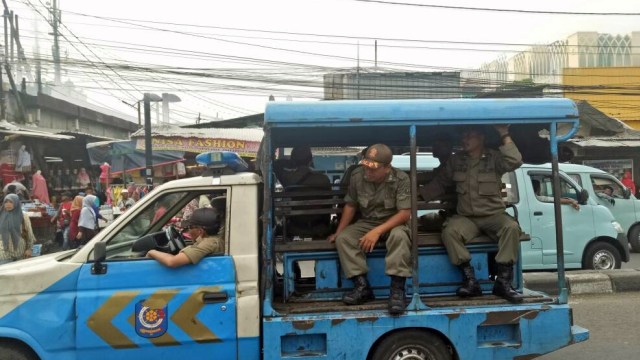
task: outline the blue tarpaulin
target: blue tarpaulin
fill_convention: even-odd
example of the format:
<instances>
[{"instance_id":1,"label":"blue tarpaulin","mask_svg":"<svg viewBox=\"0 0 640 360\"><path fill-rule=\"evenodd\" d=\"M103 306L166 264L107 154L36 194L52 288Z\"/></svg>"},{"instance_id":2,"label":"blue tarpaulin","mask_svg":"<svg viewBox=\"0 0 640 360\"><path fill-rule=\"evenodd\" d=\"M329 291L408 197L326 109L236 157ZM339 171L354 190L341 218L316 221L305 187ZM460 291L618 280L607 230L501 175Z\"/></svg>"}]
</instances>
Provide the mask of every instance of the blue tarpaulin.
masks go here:
<instances>
[{"instance_id":1,"label":"blue tarpaulin","mask_svg":"<svg viewBox=\"0 0 640 360\"><path fill-rule=\"evenodd\" d=\"M115 175L123 171L128 172L144 169L146 166L145 151L136 149L136 140L126 140L124 141L117 141L94 143L87 144L87 149L92 165L99 165L107 161L111 166L111 173ZM166 165L184 161L184 152L178 151L152 151L152 163L154 167Z\"/></svg>"}]
</instances>

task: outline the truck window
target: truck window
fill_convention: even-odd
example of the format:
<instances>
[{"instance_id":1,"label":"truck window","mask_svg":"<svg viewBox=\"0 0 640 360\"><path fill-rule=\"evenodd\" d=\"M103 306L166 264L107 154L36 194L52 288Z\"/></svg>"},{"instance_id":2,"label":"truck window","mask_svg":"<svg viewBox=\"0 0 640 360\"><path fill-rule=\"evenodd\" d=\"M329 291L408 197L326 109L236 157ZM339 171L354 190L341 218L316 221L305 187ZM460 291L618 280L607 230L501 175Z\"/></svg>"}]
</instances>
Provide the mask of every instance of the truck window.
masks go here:
<instances>
[{"instance_id":1,"label":"truck window","mask_svg":"<svg viewBox=\"0 0 640 360\"><path fill-rule=\"evenodd\" d=\"M593 188L595 192L598 196L606 196L614 198L624 198L623 185L610 176L596 175L591 175L591 180Z\"/></svg>"},{"instance_id":2,"label":"truck window","mask_svg":"<svg viewBox=\"0 0 640 360\"><path fill-rule=\"evenodd\" d=\"M578 174L568 174L573 180L581 186L583 186L581 179L581 176Z\"/></svg>"},{"instance_id":3,"label":"truck window","mask_svg":"<svg viewBox=\"0 0 640 360\"><path fill-rule=\"evenodd\" d=\"M531 178L533 188L537 200L541 202L554 202L553 193L553 180L551 176L539 175L533 175ZM575 187L564 179L560 179L561 198L570 198L576 200L578 191Z\"/></svg>"},{"instance_id":4,"label":"truck window","mask_svg":"<svg viewBox=\"0 0 640 360\"><path fill-rule=\"evenodd\" d=\"M503 191L502 193L504 201L509 204L515 204L519 202L519 198L516 178L514 172L510 172L502 175L502 179L503 187Z\"/></svg>"},{"instance_id":5,"label":"truck window","mask_svg":"<svg viewBox=\"0 0 640 360\"><path fill-rule=\"evenodd\" d=\"M127 258L134 258L140 256L131 252L131 246L136 240L149 235L162 237L169 226L175 227L178 232L182 233L181 222L189 217L195 209L202 207L216 207L223 216L222 224L226 224L226 217L227 191L223 189L209 191L197 191L168 193L156 199L135 215L129 217L129 222L108 241L108 245L110 257ZM227 227L222 225L220 232L223 236ZM192 239L186 238L187 244Z\"/></svg>"},{"instance_id":6,"label":"truck window","mask_svg":"<svg viewBox=\"0 0 640 360\"><path fill-rule=\"evenodd\" d=\"M133 241L148 233L160 230L171 218L167 212L176 204L187 196L187 192L176 192L167 194L160 197L151 203L147 204L146 208L134 216L130 217L130 221L109 241L109 245L113 245Z\"/></svg>"}]
</instances>

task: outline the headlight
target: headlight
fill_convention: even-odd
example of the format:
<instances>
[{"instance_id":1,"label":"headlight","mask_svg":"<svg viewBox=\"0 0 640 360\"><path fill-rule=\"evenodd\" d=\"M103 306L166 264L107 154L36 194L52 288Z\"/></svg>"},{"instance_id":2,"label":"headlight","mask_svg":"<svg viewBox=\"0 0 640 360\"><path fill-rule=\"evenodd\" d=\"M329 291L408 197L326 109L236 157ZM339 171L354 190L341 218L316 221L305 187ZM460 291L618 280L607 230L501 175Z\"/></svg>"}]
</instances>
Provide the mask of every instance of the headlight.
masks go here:
<instances>
[{"instance_id":1,"label":"headlight","mask_svg":"<svg viewBox=\"0 0 640 360\"><path fill-rule=\"evenodd\" d=\"M615 229L617 233L624 233L624 231L620 223L616 221L612 221L611 223L614 228Z\"/></svg>"}]
</instances>

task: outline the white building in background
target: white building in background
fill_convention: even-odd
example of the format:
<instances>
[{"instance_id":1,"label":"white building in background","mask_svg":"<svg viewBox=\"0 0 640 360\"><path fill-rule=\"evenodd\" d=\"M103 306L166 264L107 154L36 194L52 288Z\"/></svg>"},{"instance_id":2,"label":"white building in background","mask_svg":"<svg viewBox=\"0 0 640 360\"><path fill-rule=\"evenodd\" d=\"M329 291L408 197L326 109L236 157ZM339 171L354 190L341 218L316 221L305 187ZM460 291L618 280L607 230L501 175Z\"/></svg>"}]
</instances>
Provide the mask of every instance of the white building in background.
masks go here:
<instances>
[{"instance_id":1,"label":"white building in background","mask_svg":"<svg viewBox=\"0 0 640 360\"><path fill-rule=\"evenodd\" d=\"M640 66L640 31L624 35L616 35L593 32L577 32L563 40L559 40L547 45L537 45L530 48L509 58L502 56L491 62L483 65L476 71L464 72L463 77L483 83L488 87L496 87L509 82L530 79L536 83L561 84L563 68L600 67L617 67Z\"/></svg>"}]
</instances>

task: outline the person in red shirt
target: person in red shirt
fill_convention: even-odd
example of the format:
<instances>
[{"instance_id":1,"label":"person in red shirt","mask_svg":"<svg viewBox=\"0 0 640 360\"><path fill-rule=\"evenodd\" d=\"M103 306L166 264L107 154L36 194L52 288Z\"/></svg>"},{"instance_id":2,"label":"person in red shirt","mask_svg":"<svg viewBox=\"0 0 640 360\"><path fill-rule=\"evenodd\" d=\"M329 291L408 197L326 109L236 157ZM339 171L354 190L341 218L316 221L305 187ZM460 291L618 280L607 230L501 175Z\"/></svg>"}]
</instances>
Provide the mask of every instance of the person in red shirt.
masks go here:
<instances>
[{"instance_id":1,"label":"person in red shirt","mask_svg":"<svg viewBox=\"0 0 640 360\"><path fill-rule=\"evenodd\" d=\"M69 231L71 216L71 208L72 202L71 193L66 192L61 195L61 202L55 216L51 220L52 223L57 222L57 228L59 232L62 232L63 242L62 246L63 250L67 250L70 248L69 235Z\"/></svg>"},{"instance_id":2,"label":"person in red shirt","mask_svg":"<svg viewBox=\"0 0 640 360\"><path fill-rule=\"evenodd\" d=\"M77 248L80 242L76 240L77 235L79 230L78 225L81 210L84 197L82 196L76 196L73 200L72 204L70 208L70 223L69 228L68 237L70 241L71 248Z\"/></svg>"},{"instance_id":3,"label":"person in red shirt","mask_svg":"<svg viewBox=\"0 0 640 360\"><path fill-rule=\"evenodd\" d=\"M621 181L623 185L631 190L631 194L635 195L636 193L636 186L632 178L631 173L629 170L625 171L621 180Z\"/></svg>"}]
</instances>

